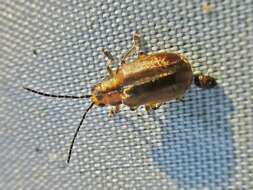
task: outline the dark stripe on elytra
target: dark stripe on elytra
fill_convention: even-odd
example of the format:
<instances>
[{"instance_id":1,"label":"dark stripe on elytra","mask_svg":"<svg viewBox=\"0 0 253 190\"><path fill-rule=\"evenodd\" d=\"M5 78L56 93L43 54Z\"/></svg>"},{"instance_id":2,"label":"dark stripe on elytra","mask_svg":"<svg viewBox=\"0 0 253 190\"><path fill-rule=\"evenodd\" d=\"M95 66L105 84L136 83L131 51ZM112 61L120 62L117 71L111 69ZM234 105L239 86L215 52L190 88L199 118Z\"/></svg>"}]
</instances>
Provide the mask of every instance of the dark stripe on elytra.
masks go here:
<instances>
[{"instance_id":1,"label":"dark stripe on elytra","mask_svg":"<svg viewBox=\"0 0 253 190\"><path fill-rule=\"evenodd\" d=\"M159 88L162 88L166 86L170 86L176 84L176 75L178 74L174 73L176 74L169 75L162 77L159 78L154 81L146 82L148 83L141 84L134 86L130 87L128 91L127 89L127 94L131 95L135 95L142 94L142 93L147 92L156 91L158 87Z\"/></svg>"}]
</instances>

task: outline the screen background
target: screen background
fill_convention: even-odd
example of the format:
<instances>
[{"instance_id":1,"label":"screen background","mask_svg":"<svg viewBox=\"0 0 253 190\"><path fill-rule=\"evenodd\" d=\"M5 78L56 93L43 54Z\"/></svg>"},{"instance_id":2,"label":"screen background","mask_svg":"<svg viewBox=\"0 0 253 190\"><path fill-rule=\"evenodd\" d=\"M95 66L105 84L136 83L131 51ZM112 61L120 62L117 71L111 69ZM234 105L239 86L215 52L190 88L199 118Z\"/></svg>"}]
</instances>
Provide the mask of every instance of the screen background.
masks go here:
<instances>
[{"instance_id":1,"label":"screen background","mask_svg":"<svg viewBox=\"0 0 253 190\"><path fill-rule=\"evenodd\" d=\"M163 1L149 0L120 2L116 0L100 1L95 0L85 1L81 0L49 1L16 0L8 1L1 0L0 7L0 157L0 189L137 189L252 189L253 161L253 125L252 116L253 68L252 61L253 53L252 34L253 28L252 1L228 1L212 1L211 5L215 8L207 14L201 8L203 1ZM131 35L135 30L141 34L141 49L147 52L160 51L177 51L187 56L193 66L203 72L208 72L217 79L220 88L209 90L201 90L193 85L186 93L184 102L171 101L153 113L147 114L142 107L137 113L122 106L121 112L111 118L107 117L108 108L94 107L87 116L74 146L71 162L68 166L66 160L70 143L84 111L89 106L89 100L69 100L49 98L26 92L21 86L25 86L44 92L56 94L81 95L90 93L90 89L107 75L105 66L106 62L101 52L102 48L109 48L115 59L114 68L116 68L119 58L131 46Z\"/></svg>"}]
</instances>

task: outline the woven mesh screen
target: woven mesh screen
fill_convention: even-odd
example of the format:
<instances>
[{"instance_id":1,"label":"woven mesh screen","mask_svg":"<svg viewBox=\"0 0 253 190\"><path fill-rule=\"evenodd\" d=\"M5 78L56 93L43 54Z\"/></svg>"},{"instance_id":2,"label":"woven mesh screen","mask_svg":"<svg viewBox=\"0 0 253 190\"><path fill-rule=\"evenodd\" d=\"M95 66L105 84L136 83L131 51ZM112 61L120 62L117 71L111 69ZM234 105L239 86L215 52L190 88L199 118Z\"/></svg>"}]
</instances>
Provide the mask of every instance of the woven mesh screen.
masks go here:
<instances>
[{"instance_id":1,"label":"woven mesh screen","mask_svg":"<svg viewBox=\"0 0 253 190\"><path fill-rule=\"evenodd\" d=\"M130 0L123 2L115 0L101 1L93 0L87 1L77 0L55 1L14 0L10 1L1 0L0 9L0 189L33 189L171 189L213 189L217 190L232 189L253 190L253 124L252 117L253 67L252 60L253 54L252 33L253 13L252 8L253 2L249 0L221 1L211 1L209 6L202 6L204 1L160 1L150 0L136 1ZM147 114L142 107L136 114L125 107L121 107L121 112L112 118L108 117L107 108L95 107L89 112L75 143L70 165L66 164L68 150L75 130L79 123L84 111L89 106L89 100L72 100L48 98L24 91L23 86L54 94L81 95L90 93L90 89L107 75L105 67L106 62L100 50L104 48L110 49L116 61L131 46L131 35L135 30L141 34L141 50L148 52L163 50L181 52L189 58L193 66L217 78L220 87L210 90L201 90L193 85L186 93L184 102L171 101L153 113Z\"/></svg>"}]
</instances>

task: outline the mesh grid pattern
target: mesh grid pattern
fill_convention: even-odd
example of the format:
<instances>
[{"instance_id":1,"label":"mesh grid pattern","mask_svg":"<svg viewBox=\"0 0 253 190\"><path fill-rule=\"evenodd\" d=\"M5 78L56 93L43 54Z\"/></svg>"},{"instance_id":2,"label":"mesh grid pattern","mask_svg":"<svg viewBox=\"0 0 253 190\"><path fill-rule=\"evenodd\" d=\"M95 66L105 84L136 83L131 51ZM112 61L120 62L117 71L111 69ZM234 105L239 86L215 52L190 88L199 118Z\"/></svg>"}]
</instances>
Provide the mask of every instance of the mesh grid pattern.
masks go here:
<instances>
[{"instance_id":1,"label":"mesh grid pattern","mask_svg":"<svg viewBox=\"0 0 253 190\"><path fill-rule=\"evenodd\" d=\"M203 1L182 1L178 0L168 1L145 0L141 1L128 0L122 3L116 0L98 1L69 0L61 1L50 0L46 1L19 0L7 1L1 0L0 7L0 155L0 189L147 189L216 189L238 189L249 190L253 189L253 125L252 116L253 68L252 60L253 54L252 35L253 27L252 0L238 1L211 1L214 8L210 13L204 13L200 8ZM209 72L218 79L219 88L208 91L198 89L194 85L185 96L185 102L169 102L153 113L148 115L143 109L138 110L138 115L127 108L122 108L121 112L111 119L107 115L107 110L103 108L95 108L89 113L77 138L70 165L66 164L67 153L74 132L89 101L85 100L67 100L44 97L23 91L22 86L26 86L49 93L58 94L79 95L88 94L91 87L106 76L105 60L100 50L105 47L111 50L114 57L118 58L130 47L131 35L135 30L141 34L141 49L148 52L161 50L178 51L185 54L190 60L193 66L204 72Z\"/></svg>"}]
</instances>

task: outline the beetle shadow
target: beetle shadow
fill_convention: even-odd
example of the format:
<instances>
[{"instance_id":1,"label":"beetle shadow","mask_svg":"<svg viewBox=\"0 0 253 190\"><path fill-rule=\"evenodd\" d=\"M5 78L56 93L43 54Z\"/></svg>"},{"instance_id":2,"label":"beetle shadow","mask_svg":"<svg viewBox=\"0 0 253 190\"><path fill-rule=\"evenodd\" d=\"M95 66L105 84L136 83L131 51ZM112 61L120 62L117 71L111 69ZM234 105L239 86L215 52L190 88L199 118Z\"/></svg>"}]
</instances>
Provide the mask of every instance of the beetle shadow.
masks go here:
<instances>
[{"instance_id":1,"label":"beetle shadow","mask_svg":"<svg viewBox=\"0 0 253 190\"><path fill-rule=\"evenodd\" d=\"M225 188L233 171L233 167L235 158L231 126L228 120L231 113L234 109L232 105L232 101L225 95L223 89L219 88L208 90L202 90L194 87L187 93L185 102L171 102L169 105L163 106L164 116L167 119L158 119L161 115L157 113L152 114L159 121L159 125L162 129L161 140L160 146L151 146L151 156L154 162L158 166L160 170L166 173L179 187L184 189L195 188L201 188L206 187L213 189Z\"/></svg>"}]
</instances>

